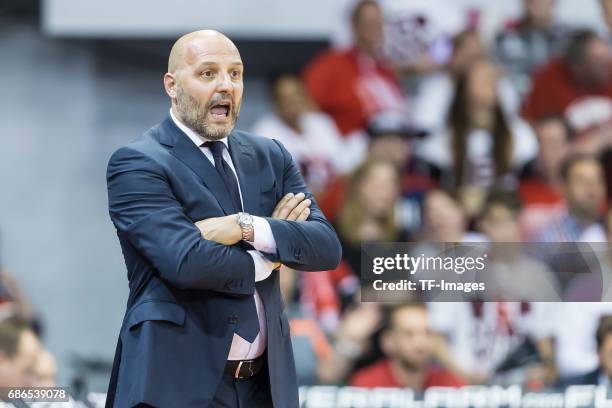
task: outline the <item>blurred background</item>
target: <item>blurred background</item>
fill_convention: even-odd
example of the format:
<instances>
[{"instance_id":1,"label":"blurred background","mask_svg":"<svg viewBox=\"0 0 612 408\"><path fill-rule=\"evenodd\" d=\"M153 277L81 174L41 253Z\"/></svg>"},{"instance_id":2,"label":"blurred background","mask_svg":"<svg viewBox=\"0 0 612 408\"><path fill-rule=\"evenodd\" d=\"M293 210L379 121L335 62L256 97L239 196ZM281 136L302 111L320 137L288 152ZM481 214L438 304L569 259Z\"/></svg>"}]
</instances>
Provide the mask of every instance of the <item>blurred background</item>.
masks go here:
<instances>
[{"instance_id":1,"label":"blurred background","mask_svg":"<svg viewBox=\"0 0 612 408\"><path fill-rule=\"evenodd\" d=\"M344 260L337 270L299 274L287 269L281 273L301 385L323 384L406 387L421 391L435 385L520 384L533 391L573 384L609 384L612 373L612 303L537 303L537 296L516 302L429 304L416 297L392 308L359 301L360 243L382 241L471 242L610 242L612 215L607 206L612 176L612 0L510 0L502 2L479 0L313 0L306 2L232 0L223 4L193 0L161 1L1 0L0 7L0 134L0 267L0 385L56 384L71 386L76 395L88 391L105 392L127 297L127 274L114 228L107 214L105 171L111 153L163 119L170 106L161 84L171 44L183 33L202 28L221 30L236 42L245 64L245 95L238 128L282 141L298 163L321 208L335 226L343 245ZM520 266L538 285L581 292L593 282L561 282L552 259L525 257ZM612 271L612 258L606 253L599 260L603 271ZM507 253L493 259L503 271ZM604 273L604 289L611 280Z\"/></svg>"}]
</instances>

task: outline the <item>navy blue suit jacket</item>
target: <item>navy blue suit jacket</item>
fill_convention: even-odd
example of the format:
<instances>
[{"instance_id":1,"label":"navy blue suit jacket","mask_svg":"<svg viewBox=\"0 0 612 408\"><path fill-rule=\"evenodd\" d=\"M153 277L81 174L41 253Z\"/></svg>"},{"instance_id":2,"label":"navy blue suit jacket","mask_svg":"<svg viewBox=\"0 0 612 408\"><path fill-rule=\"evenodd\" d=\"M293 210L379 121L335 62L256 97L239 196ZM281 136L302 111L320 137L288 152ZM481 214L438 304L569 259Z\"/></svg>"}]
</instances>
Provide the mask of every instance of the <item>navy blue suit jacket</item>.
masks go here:
<instances>
[{"instance_id":1,"label":"navy blue suit jacket","mask_svg":"<svg viewBox=\"0 0 612 408\"><path fill-rule=\"evenodd\" d=\"M106 406L130 407L142 402L158 407L208 407L220 381L236 328L241 324L240 302L251 302L256 287L264 304L267 324L267 355L272 397L275 407L298 407L297 385L288 324L280 291L278 269L266 280L255 283L253 261L243 244L227 246L203 239L194 223L199 220L231 214L231 199L214 167L198 148L173 122L170 116L133 142L115 152L109 161L107 175L110 216L116 228L127 267L130 292L127 308L120 333ZM230 153L239 180L246 212L267 218L278 247L273 258L294 269L306 271L328 270L336 267L341 257L340 245L335 232L313 200L308 221L297 222L269 218L278 201L287 193L304 192L308 198L313 199L289 153L280 142L234 130L228 139Z\"/></svg>"}]
</instances>

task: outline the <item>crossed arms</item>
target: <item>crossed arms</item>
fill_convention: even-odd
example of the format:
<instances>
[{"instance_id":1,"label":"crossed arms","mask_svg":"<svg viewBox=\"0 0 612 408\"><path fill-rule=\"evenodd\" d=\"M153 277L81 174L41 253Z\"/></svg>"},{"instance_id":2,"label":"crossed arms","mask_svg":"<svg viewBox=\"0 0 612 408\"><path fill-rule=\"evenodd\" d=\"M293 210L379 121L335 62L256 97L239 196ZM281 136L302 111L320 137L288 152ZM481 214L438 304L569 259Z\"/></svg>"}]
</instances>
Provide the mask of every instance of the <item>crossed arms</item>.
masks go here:
<instances>
[{"instance_id":1,"label":"crossed arms","mask_svg":"<svg viewBox=\"0 0 612 408\"><path fill-rule=\"evenodd\" d=\"M176 199L163 168L147 155L133 148L125 147L115 152L109 162L107 176L110 215L119 235L126 240L151 264L164 280L180 288L206 289L226 293L245 295L253 294L255 282L255 264L252 256L244 249L234 244L240 240L240 230L235 221L235 216L217 217L195 223L187 216L180 202ZM279 262L298 270L325 270L335 268L340 261L341 251L337 236L314 202L288 152L278 143L283 155L284 167L282 184L284 197L277 205L273 215L265 218L269 225L277 245L276 253L268 256L274 262Z\"/></svg>"}]
</instances>

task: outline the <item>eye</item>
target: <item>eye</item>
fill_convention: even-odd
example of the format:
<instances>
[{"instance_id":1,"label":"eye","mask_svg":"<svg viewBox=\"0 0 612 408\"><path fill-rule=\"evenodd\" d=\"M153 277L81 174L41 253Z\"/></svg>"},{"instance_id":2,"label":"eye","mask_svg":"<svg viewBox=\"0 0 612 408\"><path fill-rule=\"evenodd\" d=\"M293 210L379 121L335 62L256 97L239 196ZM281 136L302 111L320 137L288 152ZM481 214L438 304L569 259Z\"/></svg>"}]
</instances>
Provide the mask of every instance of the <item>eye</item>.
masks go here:
<instances>
[{"instance_id":1,"label":"eye","mask_svg":"<svg viewBox=\"0 0 612 408\"><path fill-rule=\"evenodd\" d=\"M201 76L205 78L213 78L214 76L214 72L210 70L207 70L202 72Z\"/></svg>"},{"instance_id":2,"label":"eye","mask_svg":"<svg viewBox=\"0 0 612 408\"><path fill-rule=\"evenodd\" d=\"M237 70L231 72L231 77L234 79L240 79L242 75L242 72Z\"/></svg>"}]
</instances>

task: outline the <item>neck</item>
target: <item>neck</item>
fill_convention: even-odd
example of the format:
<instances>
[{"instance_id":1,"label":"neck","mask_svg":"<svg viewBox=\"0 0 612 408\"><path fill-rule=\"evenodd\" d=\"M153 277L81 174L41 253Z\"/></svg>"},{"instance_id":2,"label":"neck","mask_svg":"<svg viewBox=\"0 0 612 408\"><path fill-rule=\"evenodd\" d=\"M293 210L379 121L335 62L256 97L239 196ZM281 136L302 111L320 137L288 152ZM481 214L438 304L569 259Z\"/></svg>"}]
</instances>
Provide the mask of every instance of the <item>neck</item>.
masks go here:
<instances>
[{"instance_id":1,"label":"neck","mask_svg":"<svg viewBox=\"0 0 612 408\"><path fill-rule=\"evenodd\" d=\"M422 390L425 380L425 370L421 368L409 368L399 360L391 360L391 366L393 374L398 381L400 383L404 386L412 389L418 391Z\"/></svg>"}]
</instances>

